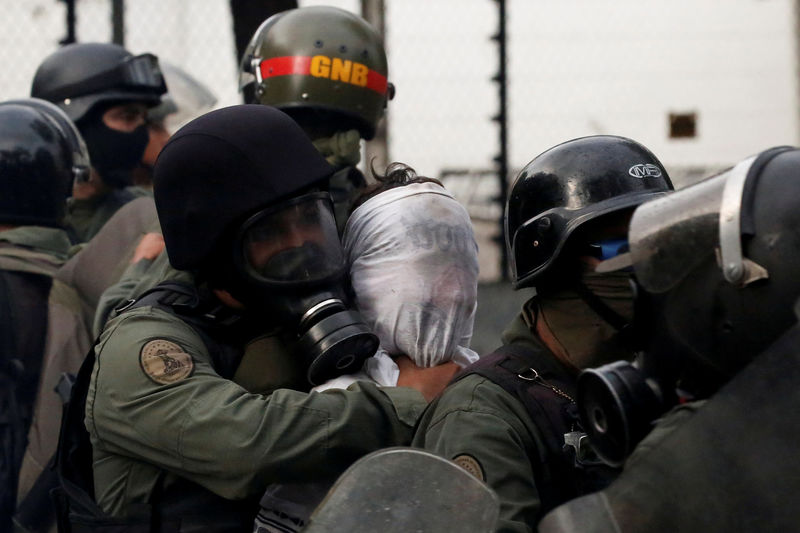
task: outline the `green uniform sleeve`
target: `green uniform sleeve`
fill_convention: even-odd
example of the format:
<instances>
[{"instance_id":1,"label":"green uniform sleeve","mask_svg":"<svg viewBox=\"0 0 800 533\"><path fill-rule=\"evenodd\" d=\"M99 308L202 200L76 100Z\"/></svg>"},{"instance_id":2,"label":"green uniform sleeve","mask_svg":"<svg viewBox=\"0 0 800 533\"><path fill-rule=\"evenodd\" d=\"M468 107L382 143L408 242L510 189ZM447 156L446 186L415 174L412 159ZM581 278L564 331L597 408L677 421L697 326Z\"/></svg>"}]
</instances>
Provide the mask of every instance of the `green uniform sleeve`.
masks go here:
<instances>
[{"instance_id":1,"label":"green uniform sleeve","mask_svg":"<svg viewBox=\"0 0 800 533\"><path fill-rule=\"evenodd\" d=\"M499 532L531 532L539 518L540 502L531 461L539 460L537 441L533 436L534 429L529 417L520 403L501 388L480 376L471 375L448 387L445 392L424 414L414 439L413 445L454 461L487 483L497 494L501 503Z\"/></svg>"},{"instance_id":2,"label":"green uniform sleeve","mask_svg":"<svg viewBox=\"0 0 800 533\"><path fill-rule=\"evenodd\" d=\"M151 259L142 259L137 262L128 266L123 273L119 281L106 289L102 294L98 302L93 321L93 332L96 337L101 333L107 321L111 316L112 312L124 302L131 294L135 288L147 272L153 262Z\"/></svg>"},{"instance_id":3,"label":"green uniform sleeve","mask_svg":"<svg viewBox=\"0 0 800 533\"><path fill-rule=\"evenodd\" d=\"M269 483L280 481L302 481L337 475L359 457L378 448L410 443L414 423L425 405L422 395L411 389L382 389L366 384L354 390L309 394L283 389L268 396L253 394L215 372L203 341L189 325L163 311L142 307L110 321L96 348L97 357L86 406L86 425L92 438L96 489L99 502L105 493L128 494L136 492L132 464L141 463L153 465L195 482L230 500L260 495ZM130 460L129 466L120 467L120 458Z\"/></svg>"}]
</instances>

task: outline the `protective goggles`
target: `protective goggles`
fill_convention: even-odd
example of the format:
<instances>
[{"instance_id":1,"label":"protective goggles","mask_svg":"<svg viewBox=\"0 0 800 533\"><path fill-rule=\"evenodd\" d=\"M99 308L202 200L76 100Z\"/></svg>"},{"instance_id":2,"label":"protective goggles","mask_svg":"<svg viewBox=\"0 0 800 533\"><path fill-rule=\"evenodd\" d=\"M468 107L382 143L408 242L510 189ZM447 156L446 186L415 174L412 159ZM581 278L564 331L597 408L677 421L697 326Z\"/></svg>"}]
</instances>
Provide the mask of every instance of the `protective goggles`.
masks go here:
<instances>
[{"instance_id":1,"label":"protective goggles","mask_svg":"<svg viewBox=\"0 0 800 533\"><path fill-rule=\"evenodd\" d=\"M326 281L338 277L344 272L345 264L344 256L338 235L330 195L325 192L315 192L282 203L278 206L258 212L246 221L239 232L236 242L238 262L248 277L262 285L282 286Z\"/></svg>"},{"instance_id":2,"label":"protective goggles","mask_svg":"<svg viewBox=\"0 0 800 533\"><path fill-rule=\"evenodd\" d=\"M146 92L158 95L166 93L167 89L156 55L146 53L138 56L133 56L126 59L121 63L110 69L102 72L73 84L61 87L57 90L43 96L49 100L58 100L107 91L111 89L128 89L138 92Z\"/></svg>"},{"instance_id":3,"label":"protective goggles","mask_svg":"<svg viewBox=\"0 0 800 533\"><path fill-rule=\"evenodd\" d=\"M607 260L629 251L629 244L627 239L608 239L588 244L588 254L591 256L603 261Z\"/></svg>"}]
</instances>

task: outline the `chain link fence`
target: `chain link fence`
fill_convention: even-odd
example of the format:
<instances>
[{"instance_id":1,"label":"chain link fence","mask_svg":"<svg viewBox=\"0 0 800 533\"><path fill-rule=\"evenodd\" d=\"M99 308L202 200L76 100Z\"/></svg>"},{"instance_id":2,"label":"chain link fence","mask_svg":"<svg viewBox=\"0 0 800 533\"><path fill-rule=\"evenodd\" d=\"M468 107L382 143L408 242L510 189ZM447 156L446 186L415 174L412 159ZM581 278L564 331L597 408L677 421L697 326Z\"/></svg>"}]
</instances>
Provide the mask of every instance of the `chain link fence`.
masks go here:
<instances>
[{"instance_id":1,"label":"chain link fence","mask_svg":"<svg viewBox=\"0 0 800 533\"><path fill-rule=\"evenodd\" d=\"M579 136L602 133L626 135L647 145L661 158L679 187L771 145L797 144L800 130L797 65L798 18L795 0L654 0L648 3L637 0L506 0L509 140L508 181L534 156L558 142ZM498 235L501 210L495 157L500 153L498 123L492 120L499 110L498 84L491 79L499 72L498 43L490 38L499 30L499 0L384 0L390 79L398 88L388 111L388 148L390 160L406 162L421 174L442 178L471 212L480 238L482 277L489 280L500 278ZM241 102L229 0L128 0L124 2L124 45L134 53L153 52L165 61L181 67L207 85L216 96L218 107ZM4 15L0 20L0 99L27 96L36 65L66 37L66 4L61 0L3 0ZM112 0L76 0L76 37L79 42L112 40ZM329 4L360 13L362 0L300 1L300 5Z\"/></svg>"}]
</instances>

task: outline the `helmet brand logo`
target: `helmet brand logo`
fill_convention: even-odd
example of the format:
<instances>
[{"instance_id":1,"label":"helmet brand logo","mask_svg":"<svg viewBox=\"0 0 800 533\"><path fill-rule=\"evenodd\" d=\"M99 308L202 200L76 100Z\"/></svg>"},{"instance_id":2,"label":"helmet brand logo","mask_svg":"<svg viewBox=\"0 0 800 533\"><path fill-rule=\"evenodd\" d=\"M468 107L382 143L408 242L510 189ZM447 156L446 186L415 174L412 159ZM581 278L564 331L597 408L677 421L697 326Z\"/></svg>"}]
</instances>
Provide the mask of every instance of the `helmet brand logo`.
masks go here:
<instances>
[{"instance_id":1,"label":"helmet brand logo","mask_svg":"<svg viewBox=\"0 0 800 533\"><path fill-rule=\"evenodd\" d=\"M365 88L383 95L386 94L388 83L386 77L378 72L370 69L364 64L349 60L321 55L311 57L305 56L278 57L261 61L260 70L262 79L287 75L306 75L338 81Z\"/></svg>"},{"instance_id":2,"label":"helmet brand logo","mask_svg":"<svg viewBox=\"0 0 800 533\"><path fill-rule=\"evenodd\" d=\"M310 67L310 75L317 77L329 78L333 81L341 81L363 87L367 86L367 75L369 70L367 66L360 63L349 60L343 60L337 57L332 58L322 55L312 56Z\"/></svg>"},{"instance_id":3,"label":"helmet brand logo","mask_svg":"<svg viewBox=\"0 0 800 533\"><path fill-rule=\"evenodd\" d=\"M643 164L638 164L631 167L628 172L631 176L638 178L642 178L651 177L657 178L662 176L662 173L659 167L653 164L645 164L641 163Z\"/></svg>"}]
</instances>

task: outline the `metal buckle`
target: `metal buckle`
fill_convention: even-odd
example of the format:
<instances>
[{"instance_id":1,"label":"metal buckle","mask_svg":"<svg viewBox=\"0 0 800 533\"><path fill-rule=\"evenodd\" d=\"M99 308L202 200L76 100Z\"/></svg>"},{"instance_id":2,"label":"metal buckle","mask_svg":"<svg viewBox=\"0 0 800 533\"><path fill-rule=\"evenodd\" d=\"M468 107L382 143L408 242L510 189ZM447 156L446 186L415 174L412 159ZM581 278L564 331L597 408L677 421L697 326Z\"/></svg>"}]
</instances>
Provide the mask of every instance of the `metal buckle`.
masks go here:
<instances>
[{"instance_id":1,"label":"metal buckle","mask_svg":"<svg viewBox=\"0 0 800 533\"><path fill-rule=\"evenodd\" d=\"M255 78L256 84L260 86L263 82L263 79L260 66L262 60L258 57L252 57L250 67Z\"/></svg>"},{"instance_id":2,"label":"metal buckle","mask_svg":"<svg viewBox=\"0 0 800 533\"><path fill-rule=\"evenodd\" d=\"M123 304L118 307L114 309L114 312L118 314L126 310L132 306L137 300L135 299L127 299Z\"/></svg>"},{"instance_id":3,"label":"metal buckle","mask_svg":"<svg viewBox=\"0 0 800 533\"><path fill-rule=\"evenodd\" d=\"M518 374L518 378L528 381L536 381L540 379L539 373L533 368L528 368L528 369Z\"/></svg>"}]
</instances>

